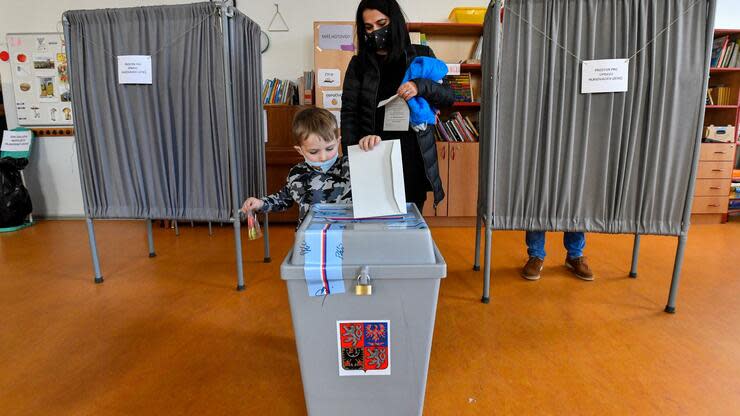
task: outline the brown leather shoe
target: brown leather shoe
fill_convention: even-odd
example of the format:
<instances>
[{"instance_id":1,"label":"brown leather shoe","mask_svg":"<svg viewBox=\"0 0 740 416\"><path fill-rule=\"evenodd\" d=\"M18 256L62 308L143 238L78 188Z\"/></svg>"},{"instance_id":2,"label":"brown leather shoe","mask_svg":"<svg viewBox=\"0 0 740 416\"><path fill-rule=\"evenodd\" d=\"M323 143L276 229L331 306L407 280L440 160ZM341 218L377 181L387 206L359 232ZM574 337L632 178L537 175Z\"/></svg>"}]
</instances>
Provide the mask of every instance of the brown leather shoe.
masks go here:
<instances>
[{"instance_id":1,"label":"brown leather shoe","mask_svg":"<svg viewBox=\"0 0 740 416\"><path fill-rule=\"evenodd\" d=\"M522 270L521 275L524 278L531 281L535 281L540 279L540 273L543 267L544 261L536 257L530 257L528 261Z\"/></svg>"},{"instance_id":2,"label":"brown leather shoe","mask_svg":"<svg viewBox=\"0 0 740 416\"><path fill-rule=\"evenodd\" d=\"M565 266L569 269L580 279L586 281L594 281L594 275L586 261L585 255L577 258L566 258L565 262Z\"/></svg>"}]
</instances>

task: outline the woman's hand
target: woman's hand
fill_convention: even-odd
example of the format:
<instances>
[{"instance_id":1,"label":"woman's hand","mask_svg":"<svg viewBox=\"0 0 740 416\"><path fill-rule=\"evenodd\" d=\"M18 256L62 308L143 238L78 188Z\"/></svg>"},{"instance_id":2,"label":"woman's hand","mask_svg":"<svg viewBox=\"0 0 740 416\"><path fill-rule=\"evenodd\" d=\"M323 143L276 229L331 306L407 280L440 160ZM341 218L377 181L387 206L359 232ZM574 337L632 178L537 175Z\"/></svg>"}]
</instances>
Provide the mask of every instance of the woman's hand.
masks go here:
<instances>
[{"instance_id":1,"label":"woman's hand","mask_svg":"<svg viewBox=\"0 0 740 416\"><path fill-rule=\"evenodd\" d=\"M264 202L258 198L250 197L245 200L241 209L241 211L245 212L245 213L249 211L256 211L262 208L264 204Z\"/></svg>"},{"instance_id":2,"label":"woman's hand","mask_svg":"<svg viewBox=\"0 0 740 416\"><path fill-rule=\"evenodd\" d=\"M361 150L365 151L369 151L373 149L376 145L380 143L381 139L379 136L374 135L370 135L362 138L359 142L359 146Z\"/></svg>"},{"instance_id":3,"label":"woman's hand","mask_svg":"<svg viewBox=\"0 0 740 416\"><path fill-rule=\"evenodd\" d=\"M396 93L407 101L414 97L418 95L418 89L416 84L412 81L408 81L400 86Z\"/></svg>"}]
</instances>

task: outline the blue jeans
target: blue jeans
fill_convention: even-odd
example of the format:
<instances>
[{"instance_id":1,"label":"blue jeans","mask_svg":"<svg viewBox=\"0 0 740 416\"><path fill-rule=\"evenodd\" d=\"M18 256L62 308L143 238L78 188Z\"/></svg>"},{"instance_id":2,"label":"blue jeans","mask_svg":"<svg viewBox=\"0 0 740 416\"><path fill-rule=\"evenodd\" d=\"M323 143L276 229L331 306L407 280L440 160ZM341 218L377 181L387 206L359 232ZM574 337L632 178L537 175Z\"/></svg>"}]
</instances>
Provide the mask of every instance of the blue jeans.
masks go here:
<instances>
[{"instance_id":1,"label":"blue jeans","mask_svg":"<svg viewBox=\"0 0 740 416\"><path fill-rule=\"evenodd\" d=\"M575 258L583 256L583 251L585 247L585 235L581 232L565 232L564 235L563 242L568 254L568 258ZM528 252L529 256L538 258L544 260L546 255L545 250L545 232L532 232L528 231L526 234L526 243L528 247Z\"/></svg>"}]
</instances>

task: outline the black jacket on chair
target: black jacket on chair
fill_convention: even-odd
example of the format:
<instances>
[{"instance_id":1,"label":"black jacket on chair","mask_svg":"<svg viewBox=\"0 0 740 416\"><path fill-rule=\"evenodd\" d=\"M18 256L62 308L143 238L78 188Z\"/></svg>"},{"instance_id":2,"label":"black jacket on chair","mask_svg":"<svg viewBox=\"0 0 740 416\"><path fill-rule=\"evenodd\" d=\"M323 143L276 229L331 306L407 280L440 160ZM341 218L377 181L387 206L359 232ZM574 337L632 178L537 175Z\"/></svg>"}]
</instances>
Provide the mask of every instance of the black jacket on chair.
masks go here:
<instances>
[{"instance_id":1,"label":"black jacket on chair","mask_svg":"<svg viewBox=\"0 0 740 416\"><path fill-rule=\"evenodd\" d=\"M342 147L344 154L347 154L347 147L358 144L360 139L365 136L374 134L376 107L380 76L379 64L374 54L369 54L365 56L354 56L349 63L344 79L342 99L341 118ZM416 132L417 141L421 151L426 175L434 193L434 203L435 207L444 197L444 192L439 174L439 170L433 125L428 125L425 130ZM418 96L425 98L433 108L450 107L454 101L453 93L450 87L427 79L414 79L418 92ZM407 68L416 56L434 57L432 50L428 46L410 45L405 51Z\"/></svg>"}]
</instances>

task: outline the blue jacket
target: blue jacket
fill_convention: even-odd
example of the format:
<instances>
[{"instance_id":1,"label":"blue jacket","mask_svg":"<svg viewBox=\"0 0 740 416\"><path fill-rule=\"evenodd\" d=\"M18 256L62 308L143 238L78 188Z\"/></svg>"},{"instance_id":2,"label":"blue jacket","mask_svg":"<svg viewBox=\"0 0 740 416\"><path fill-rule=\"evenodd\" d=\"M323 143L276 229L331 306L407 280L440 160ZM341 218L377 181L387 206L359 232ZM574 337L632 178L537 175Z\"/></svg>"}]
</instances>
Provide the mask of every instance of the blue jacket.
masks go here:
<instances>
[{"instance_id":1,"label":"blue jacket","mask_svg":"<svg viewBox=\"0 0 740 416\"><path fill-rule=\"evenodd\" d=\"M447 65L442 61L435 58L422 56L414 58L407 70L402 82L403 83L419 78L428 79L434 82L438 82L442 80L448 71ZM416 96L407 101L410 111L410 122L412 126L417 126L427 124L435 124L436 120L435 113L435 109L431 107L427 100L420 96Z\"/></svg>"}]
</instances>

